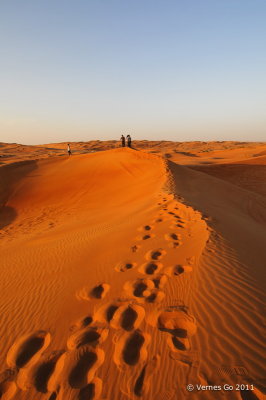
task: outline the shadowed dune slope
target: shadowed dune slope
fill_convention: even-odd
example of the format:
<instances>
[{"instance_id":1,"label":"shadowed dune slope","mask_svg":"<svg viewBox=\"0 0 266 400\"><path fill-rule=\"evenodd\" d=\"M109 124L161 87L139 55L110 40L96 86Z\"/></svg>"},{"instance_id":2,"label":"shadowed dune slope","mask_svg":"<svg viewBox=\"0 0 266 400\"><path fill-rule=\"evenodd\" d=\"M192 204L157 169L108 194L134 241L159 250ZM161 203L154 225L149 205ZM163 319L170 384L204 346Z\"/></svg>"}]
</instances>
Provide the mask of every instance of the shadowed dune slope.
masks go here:
<instances>
[{"instance_id":1,"label":"shadowed dune slope","mask_svg":"<svg viewBox=\"0 0 266 400\"><path fill-rule=\"evenodd\" d=\"M241 382L252 383L260 387L265 386L265 374L264 370L265 350L264 344L265 332L265 322L264 318L265 308L265 269L266 261L265 244L266 200L262 196L206 174L169 162L172 179L173 190L184 199L185 204L189 204L200 211L208 223L211 234L194 275L190 303L191 307L199 325L199 331L195 339L196 347L201 350L198 356L200 361L199 376L207 382ZM206 398L215 398L209 392ZM235 398L233 393L228 397Z\"/></svg>"},{"instance_id":2,"label":"shadowed dune slope","mask_svg":"<svg viewBox=\"0 0 266 400\"><path fill-rule=\"evenodd\" d=\"M178 192L184 197L185 201L209 217L216 230L222 234L233 246L238 252L244 262L249 264L253 268L254 262L259 254L259 259L254 272L260 277L265 277L264 268L266 264L265 241L266 205L266 199L258 194L238 187L232 184L197 171L169 162L170 169Z\"/></svg>"},{"instance_id":3,"label":"shadowed dune slope","mask_svg":"<svg viewBox=\"0 0 266 400\"><path fill-rule=\"evenodd\" d=\"M245 160L246 159L235 162L226 164L217 165L201 166L192 166L192 168L206 173L221 179L223 179L236 185L248 190L253 191L266 197L266 156L258 156L253 158Z\"/></svg>"}]
</instances>

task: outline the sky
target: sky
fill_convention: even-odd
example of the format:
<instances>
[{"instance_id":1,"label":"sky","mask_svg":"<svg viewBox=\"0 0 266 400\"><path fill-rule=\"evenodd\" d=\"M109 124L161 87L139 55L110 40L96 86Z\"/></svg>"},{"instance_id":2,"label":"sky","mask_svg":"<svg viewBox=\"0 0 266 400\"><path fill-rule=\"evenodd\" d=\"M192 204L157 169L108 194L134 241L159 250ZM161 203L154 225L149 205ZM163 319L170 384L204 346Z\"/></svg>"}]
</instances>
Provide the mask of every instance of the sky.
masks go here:
<instances>
[{"instance_id":1,"label":"sky","mask_svg":"<svg viewBox=\"0 0 266 400\"><path fill-rule=\"evenodd\" d=\"M221 140L266 141L266 0L0 0L0 141L34 144L68 141L78 141L119 139L122 133L131 135L133 139L185 141L196 140Z\"/></svg>"}]
</instances>

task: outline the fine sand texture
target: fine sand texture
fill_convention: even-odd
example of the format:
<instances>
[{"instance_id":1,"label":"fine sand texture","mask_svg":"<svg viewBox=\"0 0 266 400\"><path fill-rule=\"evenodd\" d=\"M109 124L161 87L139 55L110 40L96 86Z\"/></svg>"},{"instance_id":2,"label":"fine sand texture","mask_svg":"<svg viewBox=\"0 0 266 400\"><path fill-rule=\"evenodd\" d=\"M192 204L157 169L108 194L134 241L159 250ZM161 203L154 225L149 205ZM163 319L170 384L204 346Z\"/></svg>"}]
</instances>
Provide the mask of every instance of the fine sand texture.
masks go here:
<instances>
[{"instance_id":1,"label":"fine sand texture","mask_svg":"<svg viewBox=\"0 0 266 400\"><path fill-rule=\"evenodd\" d=\"M66 143L32 146L0 143L0 345L0 400L181 400L185 399L214 400L263 400L266 392L265 353L266 186L266 144L246 142L133 142L133 149L121 148L119 141L71 143L72 155L66 155ZM197 390L196 385L221 386L222 390ZM232 385L233 390L224 391L223 384ZM187 384L195 385L192 393L187 390Z\"/></svg>"}]
</instances>

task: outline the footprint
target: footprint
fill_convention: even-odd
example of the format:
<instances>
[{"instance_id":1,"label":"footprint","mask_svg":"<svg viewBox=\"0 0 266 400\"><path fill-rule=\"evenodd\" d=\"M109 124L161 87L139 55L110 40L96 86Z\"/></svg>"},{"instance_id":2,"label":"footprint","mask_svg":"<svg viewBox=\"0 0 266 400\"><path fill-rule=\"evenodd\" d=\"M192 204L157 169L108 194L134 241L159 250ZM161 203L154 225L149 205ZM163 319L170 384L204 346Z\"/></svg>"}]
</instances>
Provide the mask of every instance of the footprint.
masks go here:
<instances>
[{"instance_id":1,"label":"footprint","mask_svg":"<svg viewBox=\"0 0 266 400\"><path fill-rule=\"evenodd\" d=\"M134 253L138 251L140 247L139 245L134 245L132 246L131 247L131 251Z\"/></svg>"},{"instance_id":2,"label":"footprint","mask_svg":"<svg viewBox=\"0 0 266 400\"><path fill-rule=\"evenodd\" d=\"M175 265L174 267L170 267L165 270L165 273L169 276L178 276L183 273L192 272L192 267L188 265Z\"/></svg>"},{"instance_id":3,"label":"footprint","mask_svg":"<svg viewBox=\"0 0 266 400\"><path fill-rule=\"evenodd\" d=\"M94 316L94 319L102 323L110 323L113 318L115 313L121 305L121 303L119 302L111 302L113 303L109 303L102 306L98 309Z\"/></svg>"},{"instance_id":4,"label":"footprint","mask_svg":"<svg viewBox=\"0 0 266 400\"><path fill-rule=\"evenodd\" d=\"M105 283L101 283L90 290L86 287L81 290L77 293L77 297L84 300L99 299L103 299L106 295L110 288L110 285Z\"/></svg>"},{"instance_id":5,"label":"footprint","mask_svg":"<svg viewBox=\"0 0 266 400\"><path fill-rule=\"evenodd\" d=\"M166 253L166 251L160 248L159 249L150 251L146 254L145 258L148 260L160 260Z\"/></svg>"},{"instance_id":6,"label":"footprint","mask_svg":"<svg viewBox=\"0 0 266 400\"><path fill-rule=\"evenodd\" d=\"M89 372L90 371L97 360L97 355L96 353L91 351L86 351L80 358L77 363L72 369L69 376L69 383L71 387L76 388L81 388L86 385L87 381L87 376Z\"/></svg>"},{"instance_id":7,"label":"footprint","mask_svg":"<svg viewBox=\"0 0 266 400\"><path fill-rule=\"evenodd\" d=\"M163 266L163 265L164 264L153 261L144 264L139 268L139 272L143 273L144 274L152 275L159 272Z\"/></svg>"},{"instance_id":8,"label":"footprint","mask_svg":"<svg viewBox=\"0 0 266 400\"><path fill-rule=\"evenodd\" d=\"M143 388L145 375L146 371L146 364L141 371L141 372L139 376L136 381L134 388L134 394L139 397L141 397L143 392Z\"/></svg>"},{"instance_id":9,"label":"footprint","mask_svg":"<svg viewBox=\"0 0 266 400\"><path fill-rule=\"evenodd\" d=\"M134 366L141 362L145 362L147 355L147 346L150 341L150 336L146 333L144 333L139 330L135 330L135 331L129 334L123 335L117 342L115 346L114 360L115 364L119 367L121 365L125 364L129 366Z\"/></svg>"},{"instance_id":10,"label":"footprint","mask_svg":"<svg viewBox=\"0 0 266 400\"><path fill-rule=\"evenodd\" d=\"M171 241L168 246L172 248L176 248L180 246L182 244L181 240L181 236L180 234L172 233L168 233L170 234L165 234L165 240L170 241Z\"/></svg>"},{"instance_id":11,"label":"footprint","mask_svg":"<svg viewBox=\"0 0 266 400\"><path fill-rule=\"evenodd\" d=\"M81 389L78 395L78 400L95 400L99 399L100 396L102 391L102 380L97 377L93 379L91 383L87 384L84 388Z\"/></svg>"},{"instance_id":12,"label":"footprint","mask_svg":"<svg viewBox=\"0 0 266 400\"><path fill-rule=\"evenodd\" d=\"M106 318L109 323L112 319L114 315L114 314L119 307L115 305L112 305L108 307L106 311Z\"/></svg>"},{"instance_id":13,"label":"footprint","mask_svg":"<svg viewBox=\"0 0 266 400\"><path fill-rule=\"evenodd\" d=\"M116 271L120 272L124 272L129 270L135 267L136 267L137 264L135 263L129 262L125 262L123 263L119 263L115 268Z\"/></svg>"},{"instance_id":14,"label":"footprint","mask_svg":"<svg viewBox=\"0 0 266 400\"><path fill-rule=\"evenodd\" d=\"M146 364L144 366L135 382L133 390L134 394L138 397L142 397L144 395L146 391L149 387L149 382L151 378L152 375L158 371L160 360L160 356L156 355L158 356L153 357L153 359Z\"/></svg>"},{"instance_id":15,"label":"footprint","mask_svg":"<svg viewBox=\"0 0 266 400\"><path fill-rule=\"evenodd\" d=\"M142 238L142 240L146 240L151 238L151 235L144 235Z\"/></svg>"},{"instance_id":16,"label":"footprint","mask_svg":"<svg viewBox=\"0 0 266 400\"><path fill-rule=\"evenodd\" d=\"M164 298L165 297L165 293L162 291L157 289L153 289L155 290L152 290L151 294L145 298L146 302L149 303L157 303L161 302Z\"/></svg>"},{"instance_id":17,"label":"footprint","mask_svg":"<svg viewBox=\"0 0 266 400\"><path fill-rule=\"evenodd\" d=\"M49 398L57 398L58 393L60 388L60 385L65 382L67 378L63 373L64 370L66 366L66 361L71 357L75 356L75 351L70 353L65 352L61 355L57 361L53 372L47 382L47 391L52 394Z\"/></svg>"},{"instance_id":18,"label":"footprint","mask_svg":"<svg viewBox=\"0 0 266 400\"><path fill-rule=\"evenodd\" d=\"M147 264L145 264L145 273L151 275L155 273L156 272L158 272L159 268L159 264L157 264L154 262L150 262Z\"/></svg>"},{"instance_id":19,"label":"footprint","mask_svg":"<svg viewBox=\"0 0 266 400\"><path fill-rule=\"evenodd\" d=\"M185 272L186 274L186 272L190 272L192 271L192 267L190 266L185 266L187 265L181 266L183 265L178 265L174 267L174 275L179 275Z\"/></svg>"},{"instance_id":20,"label":"footprint","mask_svg":"<svg viewBox=\"0 0 266 400\"><path fill-rule=\"evenodd\" d=\"M170 234L165 234L165 239L168 240L172 240L177 241L181 239L181 236L179 234L173 233L168 233Z\"/></svg>"},{"instance_id":21,"label":"footprint","mask_svg":"<svg viewBox=\"0 0 266 400\"><path fill-rule=\"evenodd\" d=\"M103 364L105 356L103 350L99 348L86 345L65 353L57 361L55 369L48 382L47 387L48 392L56 395L58 393L58 389L63 387L67 390L74 389L81 389L93 381L95 374L99 367ZM60 396L62 399L66 397Z\"/></svg>"},{"instance_id":22,"label":"footprint","mask_svg":"<svg viewBox=\"0 0 266 400\"><path fill-rule=\"evenodd\" d=\"M145 231L149 231L153 228L149 225L147 225L143 227L143 230Z\"/></svg>"},{"instance_id":23,"label":"footprint","mask_svg":"<svg viewBox=\"0 0 266 400\"><path fill-rule=\"evenodd\" d=\"M65 354L65 356L58 362L54 373L48 383L48 390L51 392L56 392L58 387L61 384L65 385L67 381L71 388L78 389L83 389L86 385L92 381L97 370L102 364L104 360L104 353L102 349L97 348L93 348L89 346L83 346L77 349Z\"/></svg>"},{"instance_id":24,"label":"footprint","mask_svg":"<svg viewBox=\"0 0 266 400\"><path fill-rule=\"evenodd\" d=\"M124 286L124 288L128 295L131 296L137 297L139 302L156 303L161 302L165 296L165 295L162 291L155 287L155 283L159 282L155 280L154 281L149 279L139 279L133 282L127 282Z\"/></svg>"},{"instance_id":25,"label":"footprint","mask_svg":"<svg viewBox=\"0 0 266 400\"><path fill-rule=\"evenodd\" d=\"M60 361L66 355L64 350L59 351L54 351L51 353L45 353L41 355L39 359L31 362L21 369L19 370L16 383L21 390L25 391L32 387L34 387L38 392L45 393L49 392L48 387L48 382L52 377L56 369L57 365Z\"/></svg>"},{"instance_id":26,"label":"footprint","mask_svg":"<svg viewBox=\"0 0 266 400\"><path fill-rule=\"evenodd\" d=\"M133 330L135 322L138 317L138 315L136 311L131 307L129 307L122 313L121 318L121 326L123 329L128 331Z\"/></svg>"},{"instance_id":27,"label":"footprint","mask_svg":"<svg viewBox=\"0 0 266 400\"><path fill-rule=\"evenodd\" d=\"M153 228L153 226L151 225L147 225L149 224L142 226L138 228L138 231L145 232L150 232Z\"/></svg>"},{"instance_id":28,"label":"footprint","mask_svg":"<svg viewBox=\"0 0 266 400\"><path fill-rule=\"evenodd\" d=\"M149 291L154 288L154 283L152 280L146 279L136 279L138 280L131 282L133 281L126 282L124 286L124 289L129 296L132 296L140 298L149 296L151 292Z\"/></svg>"},{"instance_id":29,"label":"footprint","mask_svg":"<svg viewBox=\"0 0 266 400\"><path fill-rule=\"evenodd\" d=\"M125 343L125 345L123 349L123 354L122 352L124 362L129 365L132 366L137 364L141 356L141 350L144 344L145 340L145 336L139 331L135 331L128 337Z\"/></svg>"},{"instance_id":30,"label":"footprint","mask_svg":"<svg viewBox=\"0 0 266 400\"><path fill-rule=\"evenodd\" d=\"M176 226L180 228L185 228L183 227L185 226L180 223L176 224Z\"/></svg>"},{"instance_id":31,"label":"footprint","mask_svg":"<svg viewBox=\"0 0 266 400\"><path fill-rule=\"evenodd\" d=\"M197 329L196 325L195 318L188 314L184 311L179 310L174 312L171 307L165 311L161 312L157 312L155 311L147 316L147 321L151 326L156 327L161 331L167 333L167 343L171 350L175 352L189 350L190 348L190 340L191 336L195 334Z\"/></svg>"},{"instance_id":32,"label":"footprint","mask_svg":"<svg viewBox=\"0 0 266 400\"><path fill-rule=\"evenodd\" d=\"M186 338L191 336L195 334L196 330L195 318L189 315L182 311L165 311L159 314L157 322L158 322L158 328L163 331L170 333L174 336L181 338Z\"/></svg>"},{"instance_id":33,"label":"footprint","mask_svg":"<svg viewBox=\"0 0 266 400\"><path fill-rule=\"evenodd\" d=\"M142 236L138 236L136 239L136 240L141 241L146 240L152 238L156 237L155 236L155 234L149 233L146 234Z\"/></svg>"},{"instance_id":34,"label":"footprint","mask_svg":"<svg viewBox=\"0 0 266 400\"><path fill-rule=\"evenodd\" d=\"M181 223L174 223L170 226L171 229L182 228L186 228L184 227L186 226Z\"/></svg>"},{"instance_id":35,"label":"footprint","mask_svg":"<svg viewBox=\"0 0 266 400\"><path fill-rule=\"evenodd\" d=\"M36 332L22 337L16 342L15 342L8 352L6 361L8 366L14 368L21 368L23 367L34 358L40 356L43 351L49 346L51 338L50 334L44 331L38 331Z\"/></svg>"},{"instance_id":36,"label":"footprint","mask_svg":"<svg viewBox=\"0 0 266 400\"><path fill-rule=\"evenodd\" d=\"M147 292L149 288L149 282L140 281L135 284L134 290L133 292L134 296L139 297L144 297L146 293L147 296ZM151 283L152 286L152 281L150 281Z\"/></svg>"},{"instance_id":37,"label":"footprint","mask_svg":"<svg viewBox=\"0 0 266 400\"><path fill-rule=\"evenodd\" d=\"M48 382L54 371L56 366L56 364L59 359L63 353L63 351L56 351L54 352L48 356L44 357L44 359L35 367L35 371L31 373L33 376L34 386L38 392L47 393L48 390L47 387Z\"/></svg>"},{"instance_id":38,"label":"footprint","mask_svg":"<svg viewBox=\"0 0 266 400\"><path fill-rule=\"evenodd\" d=\"M155 288L160 289L162 289L165 285L167 282L167 276L163 274L156 276L153 280L155 287Z\"/></svg>"},{"instance_id":39,"label":"footprint","mask_svg":"<svg viewBox=\"0 0 266 400\"><path fill-rule=\"evenodd\" d=\"M173 213L172 212L173 218L177 219L177 220L181 218L181 217L178 213L174 212Z\"/></svg>"},{"instance_id":40,"label":"footprint","mask_svg":"<svg viewBox=\"0 0 266 400\"><path fill-rule=\"evenodd\" d=\"M70 336L67 342L67 348L70 350L77 349L85 345L90 345L94 346L99 344L106 340L106 339L108 335L108 329L100 328L92 327L94 328L86 328L82 330L77 332Z\"/></svg>"},{"instance_id":41,"label":"footprint","mask_svg":"<svg viewBox=\"0 0 266 400\"><path fill-rule=\"evenodd\" d=\"M90 325L93 321L93 317L91 315L87 315L89 316L83 317L70 327L70 331L74 331L80 329L82 329Z\"/></svg>"},{"instance_id":42,"label":"footprint","mask_svg":"<svg viewBox=\"0 0 266 400\"><path fill-rule=\"evenodd\" d=\"M169 336L167 340L167 343L171 350L174 351L185 351L190 349L190 345L189 340L188 338L180 338L176 336Z\"/></svg>"},{"instance_id":43,"label":"footprint","mask_svg":"<svg viewBox=\"0 0 266 400\"><path fill-rule=\"evenodd\" d=\"M110 289L110 285L105 284L101 284L97 286L96 286L92 289L90 294L92 298L100 299L104 298L106 294L109 290Z\"/></svg>"},{"instance_id":44,"label":"footprint","mask_svg":"<svg viewBox=\"0 0 266 400\"><path fill-rule=\"evenodd\" d=\"M122 306L120 306L114 314L110 324L113 328L117 329L121 329L121 328L127 331L136 330L134 329L140 328L139 327L143 320L145 316L145 312L144 308L138 305L134 304L127 303Z\"/></svg>"},{"instance_id":45,"label":"footprint","mask_svg":"<svg viewBox=\"0 0 266 400\"><path fill-rule=\"evenodd\" d=\"M123 329L129 331L133 329L137 329L140 325L145 316L145 310L140 305L132 304L128 301L124 302L118 302L110 303L99 308L95 315L96 320L102 323L109 323L112 328L117 329ZM127 291L129 291L132 293L133 288L131 282L128 283Z\"/></svg>"},{"instance_id":46,"label":"footprint","mask_svg":"<svg viewBox=\"0 0 266 400\"><path fill-rule=\"evenodd\" d=\"M168 245L168 247L172 248L176 249L175 248L179 247L182 243L183 242L170 242Z\"/></svg>"}]
</instances>

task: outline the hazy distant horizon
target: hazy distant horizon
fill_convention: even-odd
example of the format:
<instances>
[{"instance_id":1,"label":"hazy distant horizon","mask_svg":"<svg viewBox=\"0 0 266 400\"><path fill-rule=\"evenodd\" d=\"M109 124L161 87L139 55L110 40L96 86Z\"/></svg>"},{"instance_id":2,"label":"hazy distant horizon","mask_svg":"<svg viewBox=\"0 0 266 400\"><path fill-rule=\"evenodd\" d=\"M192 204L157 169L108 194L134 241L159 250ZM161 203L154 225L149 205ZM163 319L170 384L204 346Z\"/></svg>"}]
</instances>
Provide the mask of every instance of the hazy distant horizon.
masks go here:
<instances>
[{"instance_id":1,"label":"hazy distant horizon","mask_svg":"<svg viewBox=\"0 0 266 400\"><path fill-rule=\"evenodd\" d=\"M266 143L266 140L257 141L253 140L221 140L189 140L189 141L160 139L155 140L147 139L134 139L133 141L139 142L144 141L151 142L155 141L156 142L164 142L183 143L204 142L208 143L215 142L228 142L247 143ZM0 143L10 144L27 145L32 146L58 144L63 143L61 144L70 143L84 143L97 141L104 142L113 141L120 142L120 138L116 139L112 139L104 140L97 139L81 140L70 141L72 140L66 141L67 140L56 142L34 143L29 143L9 142L5 142L1 141Z\"/></svg>"},{"instance_id":2,"label":"hazy distant horizon","mask_svg":"<svg viewBox=\"0 0 266 400\"><path fill-rule=\"evenodd\" d=\"M266 2L259 0L225 0L221 2L210 0L184 2L177 0L149 0L145 1L113 0L106 2L93 2L81 0L70 2L48 0L44 2L14 0L0 4L0 43L2 59L0 66L0 141L30 144L56 143L69 141L116 140L124 133L130 133L135 140L210 141L225 140L246 141L264 141L266 136L266 73Z\"/></svg>"}]
</instances>

